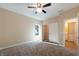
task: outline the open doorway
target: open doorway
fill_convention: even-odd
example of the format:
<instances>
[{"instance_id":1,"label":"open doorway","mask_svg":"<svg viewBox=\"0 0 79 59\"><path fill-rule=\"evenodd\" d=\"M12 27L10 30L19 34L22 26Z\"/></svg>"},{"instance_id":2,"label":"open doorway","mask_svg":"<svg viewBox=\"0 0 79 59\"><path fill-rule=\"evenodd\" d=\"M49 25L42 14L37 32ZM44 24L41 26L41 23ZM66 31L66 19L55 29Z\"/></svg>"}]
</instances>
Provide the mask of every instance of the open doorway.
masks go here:
<instances>
[{"instance_id":1,"label":"open doorway","mask_svg":"<svg viewBox=\"0 0 79 59\"><path fill-rule=\"evenodd\" d=\"M78 37L77 39L78 33L78 19L76 18L68 20L67 20L65 24L65 47L68 48L77 48L78 46Z\"/></svg>"},{"instance_id":2,"label":"open doorway","mask_svg":"<svg viewBox=\"0 0 79 59\"><path fill-rule=\"evenodd\" d=\"M49 40L49 31L48 24L44 24L46 25L43 25L43 41L44 41L48 42Z\"/></svg>"}]
</instances>

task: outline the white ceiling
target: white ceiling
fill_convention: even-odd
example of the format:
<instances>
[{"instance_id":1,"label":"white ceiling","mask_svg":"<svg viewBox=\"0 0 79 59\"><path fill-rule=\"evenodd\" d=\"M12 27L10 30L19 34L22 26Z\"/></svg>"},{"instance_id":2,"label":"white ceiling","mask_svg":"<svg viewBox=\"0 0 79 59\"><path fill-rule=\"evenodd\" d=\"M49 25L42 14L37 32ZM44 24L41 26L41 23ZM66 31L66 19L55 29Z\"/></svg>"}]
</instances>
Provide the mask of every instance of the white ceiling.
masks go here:
<instances>
[{"instance_id":1,"label":"white ceiling","mask_svg":"<svg viewBox=\"0 0 79 59\"><path fill-rule=\"evenodd\" d=\"M47 13L46 14L42 13L35 14L35 9L30 9L26 7L29 5L36 5L33 3L11 3L7 4L9 3L3 3L5 4L0 4L0 7L6 9L7 9L14 12L27 16L34 18L38 20L44 20L50 17L53 17L58 15L62 12L75 7L78 6L79 6L79 4L77 3L51 3L53 4L49 7L44 8L45 11L46 9ZM43 4L45 4L44 2Z\"/></svg>"}]
</instances>

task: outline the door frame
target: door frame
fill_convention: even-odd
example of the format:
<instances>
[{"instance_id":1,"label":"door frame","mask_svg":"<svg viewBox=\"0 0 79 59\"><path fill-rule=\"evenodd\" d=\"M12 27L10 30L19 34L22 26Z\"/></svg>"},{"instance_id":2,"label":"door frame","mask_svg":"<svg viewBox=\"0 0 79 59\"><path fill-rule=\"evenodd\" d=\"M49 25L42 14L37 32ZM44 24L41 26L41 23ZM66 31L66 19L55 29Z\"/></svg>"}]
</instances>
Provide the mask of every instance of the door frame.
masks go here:
<instances>
[{"instance_id":1,"label":"door frame","mask_svg":"<svg viewBox=\"0 0 79 59\"><path fill-rule=\"evenodd\" d=\"M78 38L77 36L78 40L78 47L79 45L79 13L77 14L78 18Z\"/></svg>"}]
</instances>

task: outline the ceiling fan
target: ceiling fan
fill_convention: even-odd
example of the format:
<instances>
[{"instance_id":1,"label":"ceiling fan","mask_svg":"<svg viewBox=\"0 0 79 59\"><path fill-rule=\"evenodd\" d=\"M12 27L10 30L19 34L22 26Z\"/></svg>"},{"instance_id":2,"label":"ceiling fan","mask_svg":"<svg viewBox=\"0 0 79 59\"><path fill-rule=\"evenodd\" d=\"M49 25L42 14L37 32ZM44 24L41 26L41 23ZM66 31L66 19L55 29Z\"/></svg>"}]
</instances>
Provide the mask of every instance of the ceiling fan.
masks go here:
<instances>
[{"instance_id":1,"label":"ceiling fan","mask_svg":"<svg viewBox=\"0 0 79 59\"><path fill-rule=\"evenodd\" d=\"M51 6L51 3L46 3L48 4L43 5L40 3L36 3L36 6L28 6L28 8L35 8L36 9L35 14L37 14L39 12L47 13L43 8Z\"/></svg>"}]
</instances>

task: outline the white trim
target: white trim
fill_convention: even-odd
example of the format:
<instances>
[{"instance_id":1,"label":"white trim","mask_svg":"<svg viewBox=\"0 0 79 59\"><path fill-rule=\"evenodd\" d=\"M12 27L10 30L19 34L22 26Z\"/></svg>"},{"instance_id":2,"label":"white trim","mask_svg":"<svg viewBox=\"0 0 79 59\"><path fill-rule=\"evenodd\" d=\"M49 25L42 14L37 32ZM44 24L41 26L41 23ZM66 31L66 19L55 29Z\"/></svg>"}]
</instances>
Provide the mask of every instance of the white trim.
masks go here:
<instances>
[{"instance_id":1,"label":"white trim","mask_svg":"<svg viewBox=\"0 0 79 59\"><path fill-rule=\"evenodd\" d=\"M34 42L38 41L36 42L43 42L40 40L31 40L33 41L24 42L12 45L6 47L0 48L0 50L13 47L24 44Z\"/></svg>"},{"instance_id":2,"label":"white trim","mask_svg":"<svg viewBox=\"0 0 79 59\"><path fill-rule=\"evenodd\" d=\"M77 31L78 31L77 35L78 35L77 37L78 41L78 46L79 46L79 13L77 14L78 20L78 27Z\"/></svg>"},{"instance_id":3,"label":"white trim","mask_svg":"<svg viewBox=\"0 0 79 59\"><path fill-rule=\"evenodd\" d=\"M64 31L66 19L63 20L63 26L64 24L63 29L63 33L62 31L63 37L63 44L61 44L59 45L65 47L65 32Z\"/></svg>"},{"instance_id":4,"label":"white trim","mask_svg":"<svg viewBox=\"0 0 79 59\"><path fill-rule=\"evenodd\" d=\"M59 44L59 46L65 47L65 44Z\"/></svg>"},{"instance_id":5,"label":"white trim","mask_svg":"<svg viewBox=\"0 0 79 59\"><path fill-rule=\"evenodd\" d=\"M58 46L64 47L64 45L52 43L50 42L43 42L45 43L52 44Z\"/></svg>"}]
</instances>

